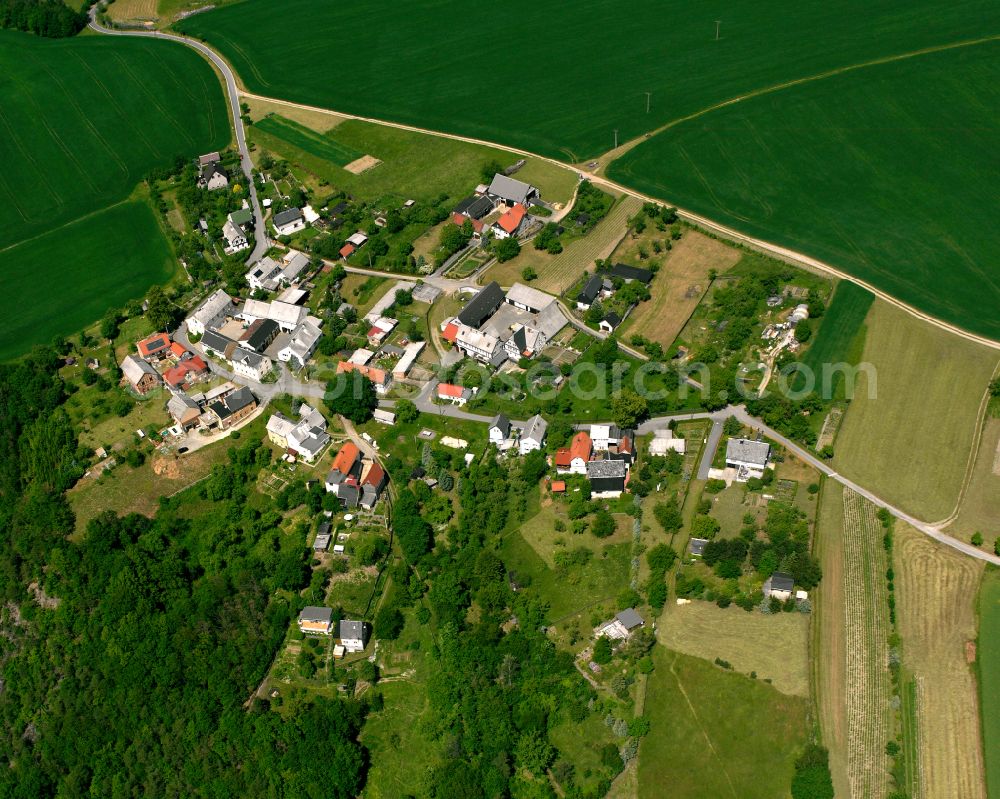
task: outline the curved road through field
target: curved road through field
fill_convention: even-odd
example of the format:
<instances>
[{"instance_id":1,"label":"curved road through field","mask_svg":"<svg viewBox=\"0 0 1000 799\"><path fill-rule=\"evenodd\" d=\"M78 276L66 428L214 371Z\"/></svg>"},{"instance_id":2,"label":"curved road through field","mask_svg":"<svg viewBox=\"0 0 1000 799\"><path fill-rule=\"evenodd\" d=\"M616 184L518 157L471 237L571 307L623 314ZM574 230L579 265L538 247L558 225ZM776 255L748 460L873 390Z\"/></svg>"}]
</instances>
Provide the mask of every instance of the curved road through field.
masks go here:
<instances>
[{"instance_id":1,"label":"curved road through field","mask_svg":"<svg viewBox=\"0 0 1000 799\"><path fill-rule=\"evenodd\" d=\"M655 418L647 421L638 429L641 434L668 425L671 419L707 418L717 422L733 414L744 424L756 428L829 478L854 491L935 540L969 556L1000 565L999 557L946 535L939 527L917 519L840 474L819 458L750 415L743 406L730 406L722 411ZM252 176L252 167L239 105L240 92L233 70L221 56L201 41L182 36L154 31L122 31L107 29L96 21L96 6L90 9L90 27L97 32L110 35L139 36L174 41L191 47L210 60L221 73L226 84L243 171L248 180L256 223L257 243L248 261L256 260L267 249L268 240ZM965 338L1000 350L1000 342L976 335L931 316L898 300L864 281L810 257L743 234L695 214L678 209L679 215L724 237L748 245L786 261L847 280L863 287L882 299L921 319ZM520 155L538 158L559 167L579 172L575 166L523 150L483 140L338 112L244 92L244 96L322 113L335 113L339 116L491 147ZM450 406L436 406L429 397L435 382L431 380L415 401L420 409L454 417L489 423L493 418L469 413ZM319 385L290 380L286 377L264 389L267 394L280 390L290 390L313 396L322 391ZM661 202L665 200L648 196L600 176L588 174L588 179L644 201Z\"/></svg>"}]
</instances>

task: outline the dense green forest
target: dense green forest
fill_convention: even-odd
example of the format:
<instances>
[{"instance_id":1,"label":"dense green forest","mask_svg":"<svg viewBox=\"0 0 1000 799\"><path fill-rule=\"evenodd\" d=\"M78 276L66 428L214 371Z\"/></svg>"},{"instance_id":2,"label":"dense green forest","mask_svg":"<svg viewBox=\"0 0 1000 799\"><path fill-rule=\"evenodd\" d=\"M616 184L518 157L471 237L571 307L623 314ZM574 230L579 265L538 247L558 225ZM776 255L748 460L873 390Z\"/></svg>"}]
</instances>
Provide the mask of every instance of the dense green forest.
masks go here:
<instances>
[{"instance_id":1,"label":"dense green forest","mask_svg":"<svg viewBox=\"0 0 1000 799\"><path fill-rule=\"evenodd\" d=\"M73 10L60 0L0 0L0 28L19 30L50 38L61 38L74 36L87 26L87 12Z\"/></svg>"},{"instance_id":2,"label":"dense green forest","mask_svg":"<svg viewBox=\"0 0 1000 799\"><path fill-rule=\"evenodd\" d=\"M38 351L20 364L0 366L0 523L3 528L0 633L2 751L9 768L0 769L0 797L273 796L354 797L363 784L368 758L356 739L368 707L351 701L317 698L286 719L258 700L249 711L243 706L263 677L299 603L297 592L307 581L305 540L290 548L278 546L276 530L245 500L252 480L271 455L256 439L230 450L228 466L218 467L199 492L204 508L194 523L178 515L180 500L164 501L155 519L107 514L92 520L81 543L67 539L75 524L62 492L80 475L76 438L59 404L66 398L53 353Z\"/></svg>"}]
</instances>

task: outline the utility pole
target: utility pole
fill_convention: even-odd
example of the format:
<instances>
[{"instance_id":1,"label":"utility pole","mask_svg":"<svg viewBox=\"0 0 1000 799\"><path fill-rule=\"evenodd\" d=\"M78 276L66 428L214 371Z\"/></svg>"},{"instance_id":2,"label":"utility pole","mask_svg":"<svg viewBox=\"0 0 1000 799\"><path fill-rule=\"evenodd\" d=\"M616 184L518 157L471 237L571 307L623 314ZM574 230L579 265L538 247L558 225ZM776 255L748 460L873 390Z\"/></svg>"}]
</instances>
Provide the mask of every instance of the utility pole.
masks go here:
<instances>
[{"instance_id":1,"label":"utility pole","mask_svg":"<svg viewBox=\"0 0 1000 799\"><path fill-rule=\"evenodd\" d=\"M617 149L618 145L618 129L614 129L614 149Z\"/></svg>"},{"instance_id":2,"label":"utility pole","mask_svg":"<svg viewBox=\"0 0 1000 799\"><path fill-rule=\"evenodd\" d=\"M716 33L715 40L718 41L720 37L720 28L721 22L720 20L716 20Z\"/></svg>"},{"instance_id":3,"label":"utility pole","mask_svg":"<svg viewBox=\"0 0 1000 799\"><path fill-rule=\"evenodd\" d=\"M648 114L650 111L650 106L651 94L650 90L645 92L647 100L646 107L646 113Z\"/></svg>"}]
</instances>

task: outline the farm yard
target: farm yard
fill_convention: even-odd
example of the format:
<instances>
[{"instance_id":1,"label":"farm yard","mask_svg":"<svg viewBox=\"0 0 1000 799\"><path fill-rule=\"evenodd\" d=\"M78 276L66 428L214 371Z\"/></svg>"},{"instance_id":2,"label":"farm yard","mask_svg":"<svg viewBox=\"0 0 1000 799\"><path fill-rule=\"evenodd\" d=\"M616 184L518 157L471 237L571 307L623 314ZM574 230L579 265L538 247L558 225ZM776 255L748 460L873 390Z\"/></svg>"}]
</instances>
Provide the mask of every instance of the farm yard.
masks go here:
<instances>
[{"instance_id":1,"label":"farm yard","mask_svg":"<svg viewBox=\"0 0 1000 799\"><path fill-rule=\"evenodd\" d=\"M1000 571L992 567L983 574L979 598L979 632L977 658L981 706L980 710L983 723L984 750L986 754L986 781L989 795L994 795L1000 785Z\"/></svg>"},{"instance_id":2,"label":"farm yard","mask_svg":"<svg viewBox=\"0 0 1000 799\"><path fill-rule=\"evenodd\" d=\"M914 797L957 797L983 799L988 795L983 780L983 744L980 733L977 689L972 662L976 655L976 598L984 564L940 545L905 524L895 524L894 564L897 589L897 607L904 665L915 681L916 739L917 749L920 790L911 792ZM995 708L984 704L983 723L986 730L996 723ZM980 645L992 646L989 636L980 635Z\"/></svg>"},{"instance_id":3,"label":"farm yard","mask_svg":"<svg viewBox=\"0 0 1000 799\"><path fill-rule=\"evenodd\" d=\"M771 799L788 794L795 758L806 738L807 700L782 694L762 681L729 671L702 659L658 647L653 652L654 670L648 677L645 710L652 725L639 750L638 799L663 799L665 786L669 786L672 799L701 799L708 796L729 799Z\"/></svg>"},{"instance_id":4,"label":"farm yard","mask_svg":"<svg viewBox=\"0 0 1000 799\"><path fill-rule=\"evenodd\" d=\"M710 271L724 272L736 264L740 257L738 250L697 231L691 230L685 233L665 258L651 285L651 300L639 304L628 318L620 331L621 336L639 335L666 348L671 345L708 289ZM610 258L615 262L627 259L637 262L636 254L653 236L643 236L636 239L625 238Z\"/></svg>"},{"instance_id":5,"label":"farm yard","mask_svg":"<svg viewBox=\"0 0 1000 799\"><path fill-rule=\"evenodd\" d=\"M3 318L0 357L8 357L76 330L101 315L109 307L142 295L149 286L170 276L169 250L150 208L143 202L124 202L149 169L170 165L177 156L191 156L225 145L230 137L221 87L208 65L199 56L182 47L144 41L90 37L52 41L0 30L0 109L0 162L5 165L0 187L0 272L9 286L0 303Z\"/></svg>"},{"instance_id":6,"label":"farm yard","mask_svg":"<svg viewBox=\"0 0 1000 799\"><path fill-rule=\"evenodd\" d=\"M835 465L842 472L881 497L928 521L945 519L953 512L965 474L974 440L981 423L978 416L986 389L998 361L997 352L942 331L879 300L870 309L862 361L872 365L877 376L876 397L869 398L870 379L862 372L835 444Z\"/></svg>"},{"instance_id":7,"label":"farm yard","mask_svg":"<svg viewBox=\"0 0 1000 799\"><path fill-rule=\"evenodd\" d=\"M1000 339L1000 322L993 311L1000 302L1000 272L994 267L996 199L982 172L984 164L998 165L994 143L1000 131L994 113L1000 76L1000 44L995 41L872 67L782 89L683 121L635 148L608 168L612 178L759 238L817 257L865 280L924 311L978 333ZM942 115L950 120L946 135L937 121Z\"/></svg>"}]
</instances>

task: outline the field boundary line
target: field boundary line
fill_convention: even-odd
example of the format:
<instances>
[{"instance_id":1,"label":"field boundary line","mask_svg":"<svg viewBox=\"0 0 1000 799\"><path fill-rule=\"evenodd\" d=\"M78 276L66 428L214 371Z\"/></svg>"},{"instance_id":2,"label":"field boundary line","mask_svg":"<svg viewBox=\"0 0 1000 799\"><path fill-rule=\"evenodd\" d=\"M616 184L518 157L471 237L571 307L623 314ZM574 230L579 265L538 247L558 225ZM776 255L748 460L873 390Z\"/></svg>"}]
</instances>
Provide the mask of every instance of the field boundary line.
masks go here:
<instances>
[{"instance_id":1,"label":"field boundary line","mask_svg":"<svg viewBox=\"0 0 1000 799\"><path fill-rule=\"evenodd\" d=\"M0 248L0 254L7 252L20 246L31 242L63 229L76 223L98 215L117 207L135 201L130 198L126 198L120 201L90 212L74 219L68 221L57 227L48 229L40 233L30 237Z\"/></svg>"}]
</instances>

